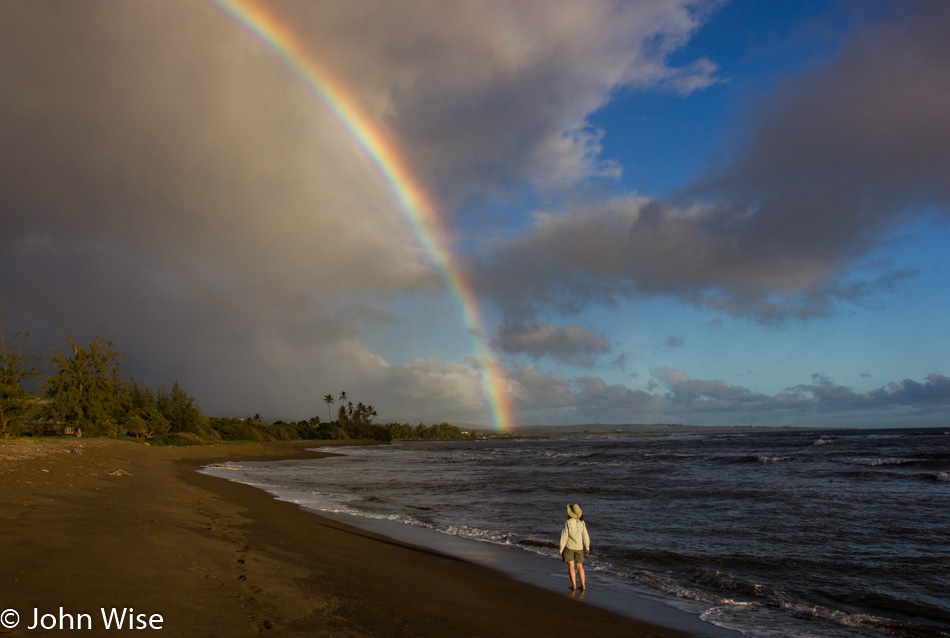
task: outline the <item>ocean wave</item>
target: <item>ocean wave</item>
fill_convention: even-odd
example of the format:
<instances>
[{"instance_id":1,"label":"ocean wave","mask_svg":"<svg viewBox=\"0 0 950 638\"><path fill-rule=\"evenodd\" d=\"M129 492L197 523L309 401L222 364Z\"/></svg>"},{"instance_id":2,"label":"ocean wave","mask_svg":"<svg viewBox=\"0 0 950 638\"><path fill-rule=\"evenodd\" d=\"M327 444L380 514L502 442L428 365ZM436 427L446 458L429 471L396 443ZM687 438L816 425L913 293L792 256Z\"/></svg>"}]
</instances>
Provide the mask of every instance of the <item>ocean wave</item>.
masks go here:
<instances>
[{"instance_id":1,"label":"ocean wave","mask_svg":"<svg viewBox=\"0 0 950 638\"><path fill-rule=\"evenodd\" d=\"M617 576L677 598L701 603L705 605L721 605L722 599L714 594L689 585L674 577L654 571L621 567L608 562L601 561L595 562L591 561L595 571Z\"/></svg>"},{"instance_id":2,"label":"ocean wave","mask_svg":"<svg viewBox=\"0 0 950 638\"><path fill-rule=\"evenodd\" d=\"M905 617L911 617L917 620L927 619L936 623L950 624L950 611L942 608L936 604L930 604L922 600L913 600L894 592L877 590L868 592L862 597L861 602L874 608L890 612L895 612Z\"/></svg>"},{"instance_id":3,"label":"ocean wave","mask_svg":"<svg viewBox=\"0 0 950 638\"><path fill-rule=\"evenodd\" d=\"M496 544L507 545L517 543L518 537L514 534L476 528L463 525L449 525L445 526L430 526L435 530L447 535L463 537L475 540L492 542Z\"/></svg>"},{"instance_id":4,"label":"ocean wave","mask_svg":"<svg viewBox=\"0 0 950 638\"><path fill-rule=\"evenodd\" d=\"M867 613L856 613L833 609L819 605L813 605L801 602L783 604L785 610L796 616L812 619L820 619L848 629L870 630L887 635L907 636L946 635L942 633L931 634L924 626L912 626L893 620Z\"/></svg>"},{"instance_id":5,"label":"ocean wave","mask_svg":"<svg viewBox=\"0 0 950 638\"><path fill-rule=\"evenodd\" d=\"M701 620L721 628L738 632L749 638L844 638L841 634L829 634L822 628L817 628L812 632L796 626L789 627L787 615L774 606L758 602L724 600L709 609L700 616ZM858 634L847 634L848 638Z\"/></svg>"},{"instance_id":6,"label":"ocean wave","mask_svg":"<svg viewBox=\"0 0 950 638\"><path fill-rule=\"evenodd\" d=\"M889 466L881 466L884 468L871 472L866 472L865 480L890 482L895 481L914 481L920 483L937 483L950 482L950 473L946 472L921 471L907 470L902 469L898 466L893 465ZM896 468L889 471L886 467Z\"/></svg>"},{"instance_id":7,"label":"ocean wave","mask_svg":"<svg viewBox=\"0 0 950 638\"><path fill-rule=\"evenodd\" d=\"M920 462L916 459L902 458L877 458L855 457L848 457L842 460L848 463L873 467L895 465L902 465Z\"/></svg>"},{"instance_id":8,"label":"ocean wave","mask_svg":"<svg viewBox=\"0 0 950 638\"><path fill-rule=\"evenodd\" d=\"M857 638L872 635L915 636L930 635L920 633L920 627L912 627L867 613L853 613L812 604L802 601L764 602L737 601L725 599L702 614L701 619L719 627L740 632L749 638ZM797 617L808 623L805 627L799 622L790 621Z\"/></svg>"},{"instance_id":9,"label":"ocean wave","mask_svg":"<svg viewBox=\"0 0 950 638\"><path fill-rule=\"evenodd\" d=\"M660 438L669 440L672 439L679 442L684 441L704 441L709 439L711 435L703 434L687 434L672 433L661 435Z\"/></svg>"},{"instance_id":10,"label":"ocean wave","mask_svg":"<svg viewBox=\"0 0 950 638\"><path fill-rule=\"evenodd\" d=\"M921 482L930 483L941 483L950 482L950 472L917 472L908 474L898 475L899 478L905 478L909 477Z\"/></svg>"},{"instance_id":11,"label":"ocean wave","mask_svg":"<svg viewBox=\"0 0 950 638\"><path fill-rule=\"evenodd\" d=\"M769 586L749 581L719 570L698 570L696 574L697 580L702 584L715 590L736 593L749 597L762 598L770 596L772 591Z\"/></svg>"},{"instance_id":12,"label":"ocean wave","mask_svg":"<svg viewBox=\"0 0 950 638\"><path fill-rule=\"evenodd\" d=\"M545 550L544 553L553 553L559 547L558 543L546 538L542 539L540 538L526 537L518 540L518 545L525 549L538 550Z\"/></svg>"},{"instance_id":13,"label":"ocean wave","mask_svg":"<svg viewBox=\"0 0 950 638\"><path fill-rule=\"evenodd\" d=\"M739 463L749 463L762 464L791 461L795 458L790 455L750 454L735 453L737 454L724 454L714 455L707 457L710 461L741 464Z\"/></svg>"},{"instance_id":14,"label":"ocean wave","mask_svg":"<svg viewBox=\"0 0 950 638\"><path fill-rule=\"evenodd\" d=\"M285 500L301 506L312 511L334 514L344 514L374 520L383 520L421 527L431 527L408 515L389 512L376 512L355 507L349 504L360 500L353 498L349 498L338 495L333 495L314 493L310 496L292 495L284 495L271 491L280 500Z\"/></svg>"},{"instance_id":15,"label":"ocean wave","mask_svg":"<svg viewBox=\"0 0 950 638\"><path fill-rule=\"evenodd\" d=\"M616 548L609 545L603 548L606 553L613 554L619 557L626 562L634 564L641 564L646 563L658 567L699 565L702 559L697 556L689 555L666 549L622 548Z\"/></svg>"},{"instance_id":16,"label":"ocean wave","mask_svg":"<svg viewBox=\"0 0 950 638\"><path fill-rule=\"evenodd\" d=\"M654 453L644 453L642 457L646 459L667 460L671 460L675 461L684 460L691 460L697 458L698 455L694 454L675 453L667 452L658 452Z\"/></svg>"},{"instance_id":17,"label":"ocean wave","mask_svg":"<svg viewBox=\"0 0 950 638\"><path fill-rule=\"evenodd\" d=\"M588 457L593 455L590 453L564 452L550 451L544 451L539 455L548 458L583 458Z\"/></svg>"},{"instance_id":18,"label":"ocean wave","mask_svg":"<svg viewBox=\"0 0 950 638\"><path fill-rule=\"evenodd\" d=\"M787 455L778 455L743 453L711 454L707 455L678 453L644 453L643 458L652 461L707 461L723 463L758 463L781 462L794 460L795 456ZM625 466L629 463L621 463Z\"/></svg>"},{"instance_id":19,"label":"ocean wave","mask_svg":"<svg viewBox=\"0 0 950 638\"><path fill-rule=\"evenodd\" d=\"M628 467L630 463L619 461L606 462L596 461L583 461L576 464L579 466L586 466L590 467L597 466L605 468L620 467Z\"/></svg>"},{"instance_id":20,"label":"ocean wave","mask_svg":"<svg viewBox=\"0 0 950 638\"><path fill-rule=\"evenodd\" d=\"M406 514L367 510L353 505L367 500L336 495L314 492L307 496L295 496L281 495L272 491L273 494L282 500L288 500L314 511L349 515L374 520L383 520L432 530L446 535L502 545L521 545L523 540L516 533L486 529L460 524L439 524L426 522ZM542 547L541 543L534 542L533 546Z\"/></svg>"}]
</instances>

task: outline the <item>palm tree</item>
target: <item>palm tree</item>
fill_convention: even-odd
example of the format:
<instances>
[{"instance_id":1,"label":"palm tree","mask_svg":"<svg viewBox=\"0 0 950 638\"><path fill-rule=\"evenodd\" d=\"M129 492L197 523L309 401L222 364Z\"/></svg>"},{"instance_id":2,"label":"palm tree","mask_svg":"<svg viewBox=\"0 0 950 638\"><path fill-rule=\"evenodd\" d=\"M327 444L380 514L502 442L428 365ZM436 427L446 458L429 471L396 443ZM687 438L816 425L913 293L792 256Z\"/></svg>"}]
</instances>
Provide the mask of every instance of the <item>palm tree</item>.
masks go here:
<instances>
[{"instance_id":1,"label":"palm tree","mask_svg":"<svg viewBox=\"0 0 950 638\"><path fill-rule=\"evenodd\" d=\"M339 399L341 403L345 402L347 398L347 394L345 391L341 391L339 395Z\"/></svg>"},{"instance_id":2,"label":"palm tree","mask_svg":"<svg viewBox=\"0 0 950 638\"><path fill-rule=\"evenodd\" d=\"M335 402L332 394L326 394L323 400L328 406L328 422L332 421L332 416L330 410L330 406Z\"/></svg>"}]
</instances>

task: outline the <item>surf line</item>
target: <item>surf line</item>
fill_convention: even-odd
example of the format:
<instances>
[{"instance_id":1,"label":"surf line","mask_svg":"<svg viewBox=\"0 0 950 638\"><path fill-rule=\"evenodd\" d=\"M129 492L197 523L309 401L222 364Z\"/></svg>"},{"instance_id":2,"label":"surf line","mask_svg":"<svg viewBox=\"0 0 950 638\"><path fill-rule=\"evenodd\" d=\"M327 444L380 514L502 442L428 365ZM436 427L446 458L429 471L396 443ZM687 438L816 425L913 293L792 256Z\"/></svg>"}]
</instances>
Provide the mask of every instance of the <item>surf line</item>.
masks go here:
<instances>
[{"instance_id":1,"label":"surf line","mask_svg":"<svg viewBox=\"0 0 950 638\"><path fill-rule=\"evenodd\" d=\"M481 376L483 395L494 429L506 432L513 430L513 421L504 373L500 364L487 347L481 314L476 298L448 248L441 222L423 190L412 176L404 158L378 127L362 111L345 88L309 56L296 34L262 3L249 0L209 0L216 6L271 50L308 85L311 91L328 110L372 164L399 203L399 208L412 231L447 284L457 302L466 328L471 336L478 368Z\"/></svg>"}]
</instances>

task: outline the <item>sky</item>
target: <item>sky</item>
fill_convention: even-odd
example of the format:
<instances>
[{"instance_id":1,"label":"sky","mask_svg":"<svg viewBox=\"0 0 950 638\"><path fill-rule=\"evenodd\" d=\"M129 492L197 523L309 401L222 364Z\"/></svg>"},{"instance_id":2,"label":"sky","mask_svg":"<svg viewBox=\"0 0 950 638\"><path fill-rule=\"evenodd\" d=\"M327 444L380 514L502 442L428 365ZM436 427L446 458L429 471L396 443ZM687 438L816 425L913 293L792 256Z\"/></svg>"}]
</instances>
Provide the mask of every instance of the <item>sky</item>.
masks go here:
<instances>
[{"instance_id":1,"label":"sky","mask_svg":"<svg viewBox=\"0 0 950 638\"><path fill-rule=\"evenodd\" d=\"M868 427L950 426L950 4L942 1L822 0L783 3L747 0L517 0L312 3L305 0L85 0L0 0L0 310L7 331L29 330L36 353L98 336L115 341L126 375L151 386L181 383L210 415L297 420L326 414L325 393L374 405L382 422L448 421L513 432L520 425L663 423Z\"/></svg>"}]
</instances>

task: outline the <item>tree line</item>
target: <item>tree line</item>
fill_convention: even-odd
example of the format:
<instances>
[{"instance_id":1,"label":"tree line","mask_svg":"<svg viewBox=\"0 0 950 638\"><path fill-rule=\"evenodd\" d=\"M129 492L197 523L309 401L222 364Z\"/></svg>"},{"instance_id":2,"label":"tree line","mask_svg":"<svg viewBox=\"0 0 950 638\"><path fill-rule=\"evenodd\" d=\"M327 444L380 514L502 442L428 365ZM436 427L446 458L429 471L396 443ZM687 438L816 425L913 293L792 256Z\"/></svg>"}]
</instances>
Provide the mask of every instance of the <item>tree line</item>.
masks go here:
<instances>
[{"instance_id":1,"label":"tree line","mask_svg":"<svg viewBox=\"0 0 950 638\"><path fill-rule=\"evenodd\" d=\"M212 438L207 420L201 413L197 400L175 381L170 390L165 387L152 388L122 376L120 360L123 355L116 351L113 341L99 337L85 345L68 336L63 348L52 348L50 353L41 357L32 356L29 348L30 336L28 332L18 332L8 338L0 320L0 434L5 438L11 435L73 434L77 436L114 436L121 435L145 438L165 437L169 435L193 435L185 438ZM40 366L46 369L45 377Z\"/></svg>"},{"instance_id":2,"label":"tree line","mask_svg":"<svg viewBox=\"0 0 950 638\"><path fill-rule=\"evenodd\" d=\"M323 402L327 405L328 421L322 424L319 417L313 417L309 422L317 427L318 438L336 438L369 439L385 441L416 440L453 440L477 438L477 433L465 431L458 427L445 422L428 426L421 422L415 426L405 423L392 422L385 424L375 424L376 410L371 405L358 402L354 404L346 392L342 391L338 396L339 402L336 421L329 421L331 410L337 399L331 394L324 395Z\"/></svg>"},{"instance_id":3,"label":"tree line","mask_svg":"<svg viewBox=\"0 0 950 638\"><path fill-rule=\"evenodd\" d=\"M0 436L68 434L79 436L128 436L162 443L185 444L221 440L370 439L385 441L421 439L461 439L475 436L447 423L411 426L403 423L374 424L377 413L372 405L350 401L346 392L340 392L336 421L331 420L330 408L338 400L330 393L323 398L328 408L328 419L324 423L318 415L299 422L265 421L258 415L248 418L208 417L202 414L198 401L175 380L170 390L163 386L154 389L122 375L120 361L124 356L116 350L114 342L97 336L85 345L68 336L63 348L53 348L46 356L36 357L30 351L29 332L18 332L8 338L2 325L6 318L0 320Z\"/></svg>"}]
</instances>

